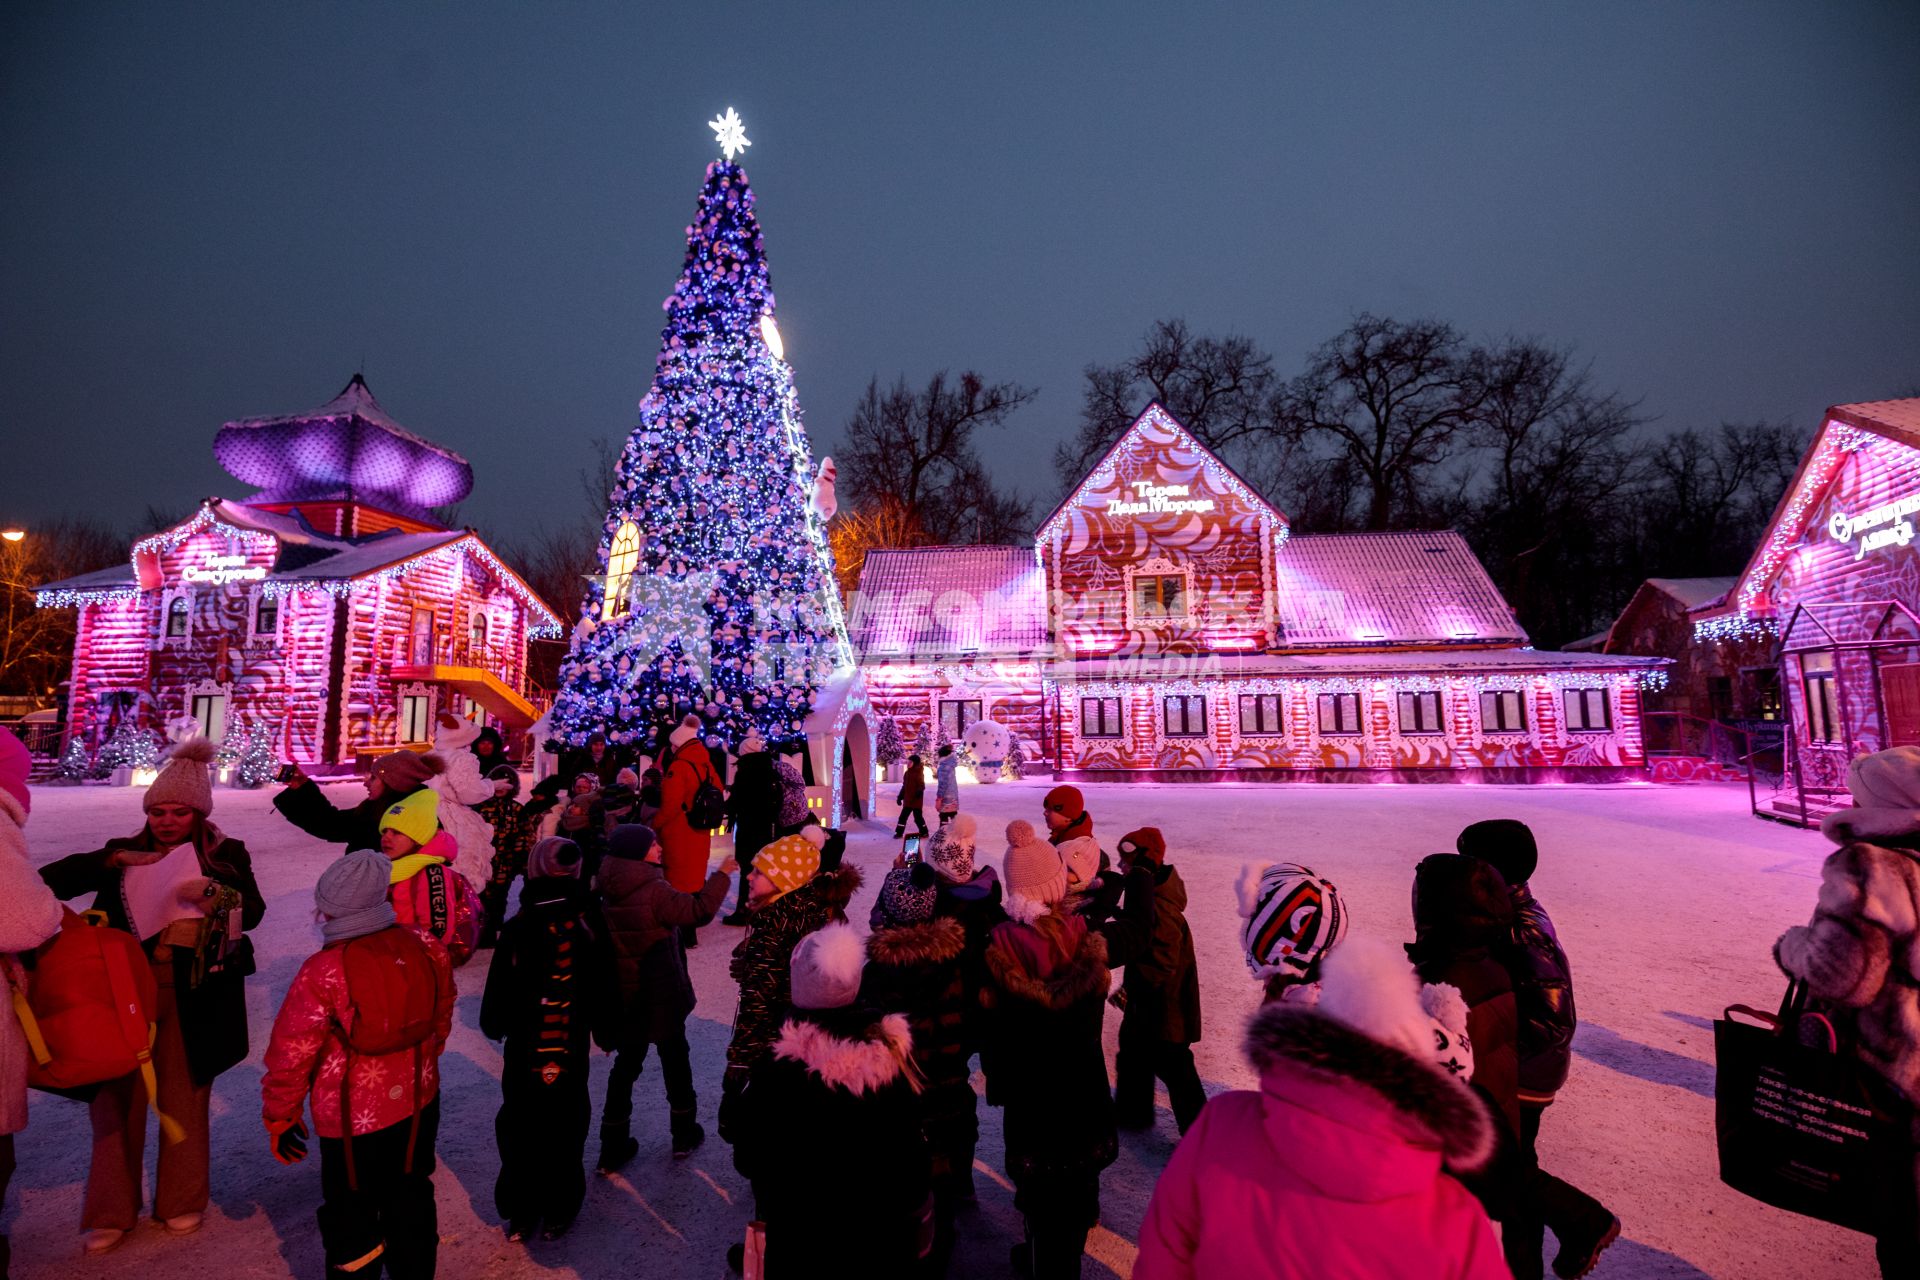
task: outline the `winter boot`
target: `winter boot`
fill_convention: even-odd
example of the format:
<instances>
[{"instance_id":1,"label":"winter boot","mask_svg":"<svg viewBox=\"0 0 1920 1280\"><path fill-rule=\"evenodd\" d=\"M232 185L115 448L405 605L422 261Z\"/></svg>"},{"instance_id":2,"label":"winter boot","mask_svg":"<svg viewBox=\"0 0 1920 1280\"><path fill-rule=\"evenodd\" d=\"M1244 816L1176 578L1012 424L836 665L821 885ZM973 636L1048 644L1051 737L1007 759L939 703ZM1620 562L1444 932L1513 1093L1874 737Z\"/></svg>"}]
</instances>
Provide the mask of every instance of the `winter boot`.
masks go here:
<instances>
[{"instance_id":1,"label":"winter boot","mask_svg":"<svg viewBox=\"0 0 1920 1280\"><path fill-rule=\"evenodd\" d=\"M670 1112L670 1122L672 1154L675 1158L685 1158L703 1143L705 1135L704 1128L697 1122L695 1110L676 1110Z\"/></svg>"},{"instance_id":2,"label":"winter boot","mask_svg":"<svg viewBox=\"0 0 1920 1280\"><path fill-rule=\"evenodd\" d=\"M1604 1224L1596 1223L1597 1231L1591 1235L1571 1241L1561 1241L1561 1247L1553 1262L1553 1271L1560 1280L1580 1280L1594 1269L1602 1252L1619 1238L1622 1228L1619 1217L1609 1214Z\"/></svg>"},{"instance_id":3,"label":"winter boot","mask_svg":"<svg viewBox=\"0 0 1920 1280\"><path fill-rule=\"evenodd\" d=\"M639 1144L625 1128L618 1130L602 1129L600 1153L597 1162L597 1171L603 1174L612 1173L622 1168L632 1160L639 1150Z\"/></svg>"}]
</instances>

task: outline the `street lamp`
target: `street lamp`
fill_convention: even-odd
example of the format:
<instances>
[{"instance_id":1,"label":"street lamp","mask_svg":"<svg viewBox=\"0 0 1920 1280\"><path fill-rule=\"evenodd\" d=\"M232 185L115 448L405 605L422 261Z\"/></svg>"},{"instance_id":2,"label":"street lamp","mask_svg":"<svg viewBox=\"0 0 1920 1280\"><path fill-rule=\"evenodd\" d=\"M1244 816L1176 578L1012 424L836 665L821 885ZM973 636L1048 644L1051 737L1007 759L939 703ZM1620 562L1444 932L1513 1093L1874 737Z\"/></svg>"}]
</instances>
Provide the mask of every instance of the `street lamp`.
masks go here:
<instances>
[{"instance_id":1,"label":"street lamp","mask_svg":"<svg viewBox=\"0 0 1920 1280\"><path fill-rule=\"evenodd\" d=\"M0 530L0 538L9 543L20 543L27 535L26 530L18 527L8 527Z\"/></svg>"}]
</instances>

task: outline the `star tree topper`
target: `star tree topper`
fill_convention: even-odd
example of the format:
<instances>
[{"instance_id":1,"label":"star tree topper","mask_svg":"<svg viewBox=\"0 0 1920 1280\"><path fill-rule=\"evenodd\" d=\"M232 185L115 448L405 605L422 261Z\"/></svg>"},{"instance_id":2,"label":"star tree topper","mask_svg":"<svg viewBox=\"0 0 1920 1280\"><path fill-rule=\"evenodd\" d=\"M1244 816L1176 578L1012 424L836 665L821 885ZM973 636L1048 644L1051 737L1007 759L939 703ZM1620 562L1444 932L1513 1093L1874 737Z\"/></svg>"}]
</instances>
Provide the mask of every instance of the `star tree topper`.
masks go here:
<instances>
[{"instance_id":1,"label":"star tree topper","mask_svg":"<svg viewBox=\"0 0 1920 1280\"><path fill-rule=\"evenodd\" d=\"M709 126L713 131L726 159L730 161L740 152L752 145L744 132L744 123L733 108L729 107L723 115L709 122Z\"/></svg>"}]
</instances>

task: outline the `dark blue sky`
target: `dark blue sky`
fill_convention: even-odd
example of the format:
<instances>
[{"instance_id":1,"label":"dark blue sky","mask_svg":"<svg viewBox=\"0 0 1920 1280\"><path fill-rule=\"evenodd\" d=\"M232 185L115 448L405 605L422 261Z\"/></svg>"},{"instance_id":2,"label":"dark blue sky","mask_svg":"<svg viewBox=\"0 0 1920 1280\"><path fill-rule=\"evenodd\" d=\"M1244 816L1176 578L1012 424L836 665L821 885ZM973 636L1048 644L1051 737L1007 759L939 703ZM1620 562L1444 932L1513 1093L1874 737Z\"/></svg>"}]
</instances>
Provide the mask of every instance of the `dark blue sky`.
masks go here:
<instances>
[{"instance_id":1,"label":"dark blue sky","mask_svg":"<svg viewBox=\"0 0 1920 1280\"><path fill-rule=\"evenodd\" d=\"M1083 365L1128 354L1155 317L1182 315L1199 331L1241 330L1275 352L1285 372L1357 311L1439 315L1480 336L1517 331L1572 345L1665 426L1787 416L1810 429L1824 404L1902 394L1920 383L1920 4L1288 5L1241 4L669 5L8 5L0 16L0 371L5 384L0 520L86 510L125 524L146 506L244 490L212 463L209 442L223 419L308 408L332 396L358 366L396 418L471 457L479 478L464 518L503 536L573 516L592 437L625 435L646 385L712 136L703 123L731 104L745 117L783 331L816 448L830 450L866 379L970 366L1042 388L991 456L1001 476L1051 500L1050 446L1076 426Z\"/></svg>"}]
</instances>

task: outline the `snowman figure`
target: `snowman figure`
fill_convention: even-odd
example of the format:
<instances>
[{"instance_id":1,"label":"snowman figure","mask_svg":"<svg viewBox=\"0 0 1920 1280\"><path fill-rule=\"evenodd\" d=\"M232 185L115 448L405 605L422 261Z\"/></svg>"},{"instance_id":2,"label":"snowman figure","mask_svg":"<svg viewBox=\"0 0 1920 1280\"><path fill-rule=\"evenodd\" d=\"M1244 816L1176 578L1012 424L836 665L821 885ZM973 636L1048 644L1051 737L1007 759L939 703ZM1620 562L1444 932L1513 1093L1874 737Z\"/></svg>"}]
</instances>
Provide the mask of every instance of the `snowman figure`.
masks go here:
<instances>
[{"instance_id":1,"label":"snowman figure","mask_svg":"<svg viewBox=\"0 0 1920 1280\"><path fill-rule=\"evenodd\" d=\"M982 719L969 726L962 738L962 743L978 763L976 778L980 783L991 783L998 780L1002 764L1011 745L1011 734L1005 726L996 721Z\"/></svg>"}]
</instances>

